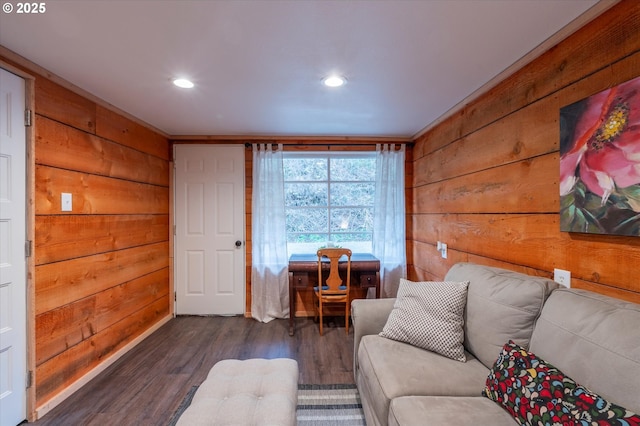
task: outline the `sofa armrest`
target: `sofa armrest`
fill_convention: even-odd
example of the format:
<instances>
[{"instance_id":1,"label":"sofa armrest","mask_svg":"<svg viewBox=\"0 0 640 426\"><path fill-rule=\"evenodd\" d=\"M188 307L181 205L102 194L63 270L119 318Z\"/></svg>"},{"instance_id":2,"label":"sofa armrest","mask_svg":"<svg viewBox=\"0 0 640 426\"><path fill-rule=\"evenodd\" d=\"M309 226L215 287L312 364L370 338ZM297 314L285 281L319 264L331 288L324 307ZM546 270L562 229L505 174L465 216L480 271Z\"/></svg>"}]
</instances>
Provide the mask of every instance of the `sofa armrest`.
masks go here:
<instances>
[{"instance_id":1,"label":"sofa armrest","mask_svg":"<svg viewBox=\"0 0 640 426\"><path fill-rule=\"evenodd\" d=\"M366 335L378 334L382 331L393 308L396 298L386 298L384 299L353 299L351 305L351 316L353 324L354 336L354 345L353 360L354 375L355 377L357 366L357 356L358 348L361 338Z\"/></svg>"}]
</instances>

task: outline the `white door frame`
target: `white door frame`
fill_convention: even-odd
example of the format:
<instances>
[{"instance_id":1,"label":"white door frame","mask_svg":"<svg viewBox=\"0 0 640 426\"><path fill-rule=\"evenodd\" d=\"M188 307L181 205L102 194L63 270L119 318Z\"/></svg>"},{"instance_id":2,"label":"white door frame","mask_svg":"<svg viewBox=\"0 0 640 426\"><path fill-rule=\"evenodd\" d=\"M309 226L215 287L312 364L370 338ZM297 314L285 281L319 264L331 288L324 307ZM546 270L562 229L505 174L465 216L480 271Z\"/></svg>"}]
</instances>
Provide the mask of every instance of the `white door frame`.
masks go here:
<instances>
[{"instance_id":1,"label":"white door frame","mask_svg":"<svg viewBox=\"0 0 640 426\"><path fill-rule=\"evenodd\" d=\"M30 249L31 255L26 258L26 347L26 365L28 373L26 395L26 419L30 422L37 420L36 393L36 358L35 349L36 345L35 336L35 269L34 258L35 244L34 240L35 232L35 113L35 76L0 59L0 68L10 72L25 80L25 108L30 111L31 125L25 128L25 141L26 169L25 196L26 200L25 213L26 239ZM23 59L16 55L15 62L22 65ZM24 63L25 68L30 64Z\"/></svg>"}]
</instances>

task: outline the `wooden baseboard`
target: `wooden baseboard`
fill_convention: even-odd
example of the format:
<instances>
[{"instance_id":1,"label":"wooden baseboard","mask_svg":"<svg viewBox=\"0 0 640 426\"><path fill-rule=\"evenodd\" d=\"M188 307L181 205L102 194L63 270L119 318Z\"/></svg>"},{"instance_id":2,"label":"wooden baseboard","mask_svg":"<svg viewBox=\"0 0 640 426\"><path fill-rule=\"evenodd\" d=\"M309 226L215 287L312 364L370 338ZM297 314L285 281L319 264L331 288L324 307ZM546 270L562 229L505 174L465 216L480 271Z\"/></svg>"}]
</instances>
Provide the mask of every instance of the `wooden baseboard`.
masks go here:
<instances>
[{"instance_id":1,"label":"wooden baseboard","mask_svg":"<svg viewBox=\"0 0 640 426\"><path fill-rule=\"evenodd\" d=\"M42 405L36 408L36 419L40 419L46 414L74 393L102 372L119 359L143 340L169 321L174 317L171 313L155 324L150 328L109 357L103 362L65 389Z\"/></svg>"}]
</instances>

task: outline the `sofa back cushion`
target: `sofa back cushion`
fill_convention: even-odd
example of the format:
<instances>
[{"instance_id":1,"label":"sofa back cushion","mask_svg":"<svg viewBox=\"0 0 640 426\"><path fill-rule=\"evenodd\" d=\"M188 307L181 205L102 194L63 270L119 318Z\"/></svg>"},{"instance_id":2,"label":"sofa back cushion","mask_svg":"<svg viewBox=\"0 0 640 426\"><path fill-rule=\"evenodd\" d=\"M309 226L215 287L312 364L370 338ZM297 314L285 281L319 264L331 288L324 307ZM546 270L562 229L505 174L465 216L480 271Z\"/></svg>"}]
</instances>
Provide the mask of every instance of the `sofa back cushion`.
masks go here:
<instances>
[{"instance_id":1,"label":"sofa back cushion","mask_svg":"<svg viewBox=\"0 0 640 426\"><path fill-rule=\"evenodd\" d=\"M490 369L506 342L512 340L523 348L528 348L535 323L539 316L545 301L553 289L557 288L558 284L546 278L536 277L508 270L469 263L458 263L451 268L445 277L445 281L469 281L464 330L465 336L464 347Z\"/></svg>"},{"instance_id":2,"label":"sofa back cushion","mask_svg":"<svg viewBox=\"0 0 640 426\"><path fill-rule=\"evenodd\" d=\"M561 288L553 292L545 304L531 339L530 350L562 371L577 382L611 402L640 414L640 305L631 303L581 290Z\"/></svg>"}]
</instances>

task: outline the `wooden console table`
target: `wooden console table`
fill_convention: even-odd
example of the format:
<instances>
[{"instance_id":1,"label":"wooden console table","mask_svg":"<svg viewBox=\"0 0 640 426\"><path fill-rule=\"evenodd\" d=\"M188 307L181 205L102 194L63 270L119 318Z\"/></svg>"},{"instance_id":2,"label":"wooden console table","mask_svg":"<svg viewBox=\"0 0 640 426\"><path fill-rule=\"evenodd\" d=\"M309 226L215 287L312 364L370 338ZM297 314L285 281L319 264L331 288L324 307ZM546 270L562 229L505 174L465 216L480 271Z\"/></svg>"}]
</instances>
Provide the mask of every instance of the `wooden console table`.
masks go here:
<instances>
[{"instance_id":1,"label":"wooden console table","mask_svg":"<svg viewBox=\"0 0 640 426\"><path fill-rule=\"evenodd\" d=\"M314 254L294 254L290 256L288 268L289 274L289 296L290 304L289 335L293 335L295 331L296 292L301 289L311 288L318 285L318 271L317 256ZM379 274L380 266L380 262L377 258L370 254L364 253L353 253L351 259L351 286L361 288L376 288L376 298L380 298L380 278ZM340 262L339 269L346 269L346 257L345 260Z\"/></svg>"}]
</instances>

